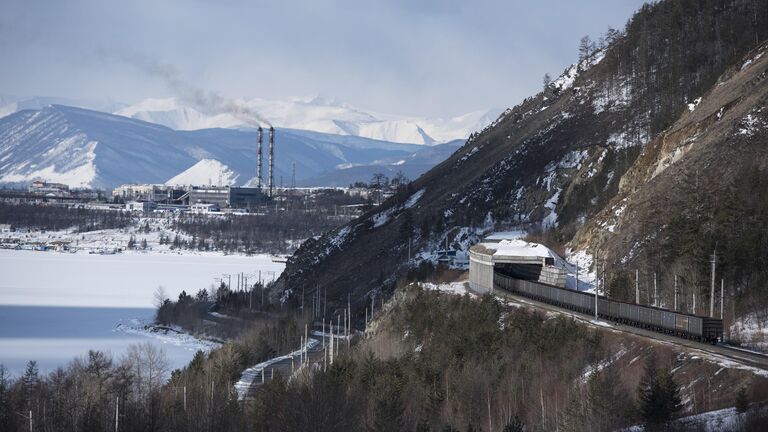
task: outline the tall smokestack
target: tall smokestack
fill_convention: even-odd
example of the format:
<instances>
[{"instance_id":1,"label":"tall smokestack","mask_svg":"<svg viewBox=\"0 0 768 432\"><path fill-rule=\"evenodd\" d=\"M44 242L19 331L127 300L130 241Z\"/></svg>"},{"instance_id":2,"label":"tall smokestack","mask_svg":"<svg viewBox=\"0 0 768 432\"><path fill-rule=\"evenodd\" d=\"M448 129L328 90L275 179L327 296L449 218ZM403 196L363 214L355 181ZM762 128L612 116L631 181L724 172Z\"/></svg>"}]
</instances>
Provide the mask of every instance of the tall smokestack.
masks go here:
<instances>
[{"instance_id":1,"label":"tall smokestack","mask_svg":"<svg viewBox=\"0 0 768 432\"><path fill-rule=\"evenodd\" d=\"M274 128L270 125L269 150L269 181L268 185L269 191L269 196L272 197L273 187L273 171L274 149Z\"/></svg>"},{"instance_id":2,"label":"tall smokestack","mask_svg":"<svg viewBox=\"0 0 768 432\"><path fill-rule=\"evenodd\" d=\"M257 187L260 188L262 187L262 129L259 125L257 133L257 142L258 140L257 149Z\"/></svg>"}]
</instances>

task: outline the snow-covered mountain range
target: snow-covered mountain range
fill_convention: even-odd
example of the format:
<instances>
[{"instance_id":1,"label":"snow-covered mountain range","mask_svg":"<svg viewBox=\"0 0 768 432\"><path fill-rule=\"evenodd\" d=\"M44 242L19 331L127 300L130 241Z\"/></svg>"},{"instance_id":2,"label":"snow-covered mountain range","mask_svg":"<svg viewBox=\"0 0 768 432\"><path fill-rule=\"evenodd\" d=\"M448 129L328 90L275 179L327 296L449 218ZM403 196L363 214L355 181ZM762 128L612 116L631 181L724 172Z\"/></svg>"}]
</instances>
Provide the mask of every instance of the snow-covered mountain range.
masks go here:
<instances>
[{"instance_id":1,"label":"snow-covered mountain range","mask_svg":"<svg viewBox=\"0 0 768 432\"><path fill-rule=\"evenodd\" d=\"M182 131L161 125L113 114L61 105L49 105L39 109L22 110L0 119L0 184L24 184L36 179L66 183L74 187L112 188L123 183L199 183L248 184L256 175L256 131L252 128L228 129L222 128ZM277 127L275 143L275 184L291 184L292 163L296 165L296 181L298 185L327 186L345 186L352 182L369 180L374 172L389 174L401 171L411 178L415 178L453 153L463 141L430 146L397 143L354 136L349 136Z\"/></svg>"},{"instance_id":2,"label":"snow-covered mountain range","mask_svg":"<svg viewBox=\"0 0 768 432\"><path fill-rule=\"evenodd\" d=\"M235 101L234 105L243 110L232 109L224 112L220 109L209 112L203 107L193 107L175 98L157 99L147 99L116 111L115 114L163 125L176 130L194 130L208 128L241 128L259 126L252 115L246 116L240 115L244 109L255 114L277 127L306 130L331 134L356 136L392 142L431 145L467 138L471 132L480 130L497 118L501 110L478 111L451 118L421 118L377 113L361 110L332 98L315 97L283 100L254 99L246 101Z\"/></svg>"}]
</instances>

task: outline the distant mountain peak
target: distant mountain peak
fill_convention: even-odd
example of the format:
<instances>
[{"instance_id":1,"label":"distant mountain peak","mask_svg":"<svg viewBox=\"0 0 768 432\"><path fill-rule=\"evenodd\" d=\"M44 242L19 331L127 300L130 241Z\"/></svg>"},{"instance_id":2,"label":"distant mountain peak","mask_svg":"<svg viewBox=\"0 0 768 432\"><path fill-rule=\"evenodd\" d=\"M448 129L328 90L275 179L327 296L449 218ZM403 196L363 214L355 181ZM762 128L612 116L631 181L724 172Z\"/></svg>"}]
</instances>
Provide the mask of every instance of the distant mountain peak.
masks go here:
<instances>
[{"instance_id":1,"label":"distant mountain peak","mask_svg":"<svg viewBox=\"0 0 768 432\"><path fill-rule=\"evenodd\" d=\"M317 95L307 98L291 98L284 100L270 100L257 98L239 102L240 106L264 118L277 127L311 131L339 135L350 135L392 142L410 144L433 145L467 138L470 134L487 126L502 111L498 110L478 111L451 118L421 118L370 112L354 107L334 97ZM208 113L186 105L175 98L150 98L119 110L115 114L164 125L176 130L194 130L210 128L244 129L259 126L231 112Z\"/></svg>"},{"instance_id":2,"label":"distant mountain peak","mask_svg":"<svg viewBox=\"0 0 768 432\"><path fill-rule=\"evenodd\" d=\"M203 185L230 186L235 184L240 174L236 173L226 165L215 159L202 159L187 169L167 181L166 185Z\"/></svg>"}]
</instances>

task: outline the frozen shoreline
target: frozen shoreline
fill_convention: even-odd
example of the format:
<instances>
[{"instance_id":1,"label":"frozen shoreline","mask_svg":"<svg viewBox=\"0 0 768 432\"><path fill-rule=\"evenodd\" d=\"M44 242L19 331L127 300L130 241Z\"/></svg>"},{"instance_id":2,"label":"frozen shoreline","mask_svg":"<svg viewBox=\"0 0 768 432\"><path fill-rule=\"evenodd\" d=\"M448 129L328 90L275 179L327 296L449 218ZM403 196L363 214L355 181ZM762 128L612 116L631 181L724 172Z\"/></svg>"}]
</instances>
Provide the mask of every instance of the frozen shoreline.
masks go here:
<instances>
[{"instance_id":1,"label":"frozen shoreline","mask_svg":"<svg viewBox=\"0 0 768 432\"><path fill-rule=\"evenodd\" d=\"M150 253L129 253L110 255L75 253L38 252L19 250L0 250L0 305L13 305L96 307L153 308L153 294L159 286L163 287L168 297L176 298L182 290L193 296L199 289L208 289L224 280L236 284L238 274L242 273L255 282L260 274L263 281L270 281L279 277L286 264L272 262L269 255L244 256L215 253L198 254Z\"/></svg>"},{"instance_id":2,"label":"frozen shoreline","mask_svg":"<svg viewBox=\"0 0 768 432\"><path fill-rule=\"evenodd\" d=\"M224 342L215 340L212 338L200 338L191 334L177 326L166 326L156 325L150 322L138 319L131 319L127 320L121 320L112 331L120 333L143 336L155 339L165 344L173 345L193 352L202 351L207 353L222 346Z\"/></svg>"}]
</instances>

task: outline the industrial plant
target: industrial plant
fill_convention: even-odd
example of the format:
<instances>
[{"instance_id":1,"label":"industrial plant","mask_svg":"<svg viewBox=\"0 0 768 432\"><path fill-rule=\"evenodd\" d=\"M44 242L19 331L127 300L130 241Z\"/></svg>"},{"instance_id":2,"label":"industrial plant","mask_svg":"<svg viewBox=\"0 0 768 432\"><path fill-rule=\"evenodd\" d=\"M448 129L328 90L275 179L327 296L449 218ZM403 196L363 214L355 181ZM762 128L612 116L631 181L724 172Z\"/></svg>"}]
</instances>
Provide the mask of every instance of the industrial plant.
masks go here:
<instances>
[{"instance_id":1,"label":"industrial plant","mask_svg":"<svg viewBox=\"0 0 768 432\"><path fill-rule=\"evenodd\" d=\"M255 206L264 204L275 196L274 166L275 130L273 126L269 126L268 173L266 186L263 180L263 129L260 125L257 130L257 159L255 187L224 185L207 185L129 184L119 186L112 191L113 198L126 202L126 209L143 209L148 208L146 204L136 204L150 202L158 204L182 206L186 208L191 208L199 204L206 205L194 207L198 209L206 208L210 211L228 209L241 209L246 210Z\"/></svg>"}]
</instances>

